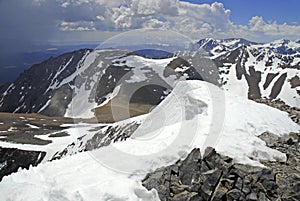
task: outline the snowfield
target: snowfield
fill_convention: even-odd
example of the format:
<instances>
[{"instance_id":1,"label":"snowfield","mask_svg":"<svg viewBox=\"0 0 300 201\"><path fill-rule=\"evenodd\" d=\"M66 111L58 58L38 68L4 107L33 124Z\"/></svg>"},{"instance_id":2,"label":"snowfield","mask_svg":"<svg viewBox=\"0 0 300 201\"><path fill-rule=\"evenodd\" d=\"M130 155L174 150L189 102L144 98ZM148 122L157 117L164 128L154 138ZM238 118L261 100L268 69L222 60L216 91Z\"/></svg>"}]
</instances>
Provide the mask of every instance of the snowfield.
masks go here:
<instances>
[{"instance_id":1,"label":"snowfield","mask_svg":"<svg viewBox=\"0 0 300 201\"><path fill-rule=\"evenodd\" d=\"M203 152L206 146L212 146L220 153L234 158L236 162L258 166L263 166L258 160L286 160L286 156L282 153L267 147L263 141L256 137L266 131L281 136L293 132L300 132L300 127L291 120L286 113L265 105L259 104L242 97L228 93L211 84L201 81L179 81L171 94L149 114L144 116L141 125L127 141L115 143L99 149L66 157L59 160L42 164L37 167L32 167L28 170L19 170L18 172L4 178L0 185L0 200L12 200L16 201L27 200L35 201L48 200L78 201L109 200L139 200L152 201L159 200L156 190L147 191L141 184L141 180L150 172L160 167L175 163L178 159L185 158L190 151L197 146Z\"/></svg>"}]
</instances>

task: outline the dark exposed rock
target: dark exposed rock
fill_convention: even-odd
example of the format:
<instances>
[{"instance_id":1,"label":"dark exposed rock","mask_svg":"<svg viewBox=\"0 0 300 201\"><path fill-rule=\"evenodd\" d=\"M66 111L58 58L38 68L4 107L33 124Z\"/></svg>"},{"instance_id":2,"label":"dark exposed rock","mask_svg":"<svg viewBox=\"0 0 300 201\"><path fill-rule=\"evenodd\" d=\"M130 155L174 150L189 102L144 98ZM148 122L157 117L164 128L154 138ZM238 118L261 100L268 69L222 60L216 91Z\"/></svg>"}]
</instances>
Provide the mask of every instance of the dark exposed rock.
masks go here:
<instances>
[{"instance_id":1,"label":"dark exposed rock","mask_svg":"<svg viewBox=\"0 0 300 201\"><path fill-rule=\"evenodd\" d=\"M95 103L95 108L88 108L94 111L98 121L109 123L118 121L143 114L148 113L152 107L160 103L175 86L165 79L168 78L176 80L186 79L195 80L203 80L195 68L187 61L180 57L166 66L161 66L163 72L163 76L153 68L145 63L145 66L134 66L125 58L132 53L126 50L102 51L100 53L87 49L84 49L64 54L54 58L50 58L42 63L34 65L19 76L17 80L9 85L0 86L0 112L21 113L39 113L49 116L64 116L72 108L72 103L76 103L77 98L81 99L85 98L88 103ZM115 104L117 110L124 110L125 118L115 118L107 104L102 105L118 85L118 93L114 96ZM146 79L136 80L135 69L142 70ZM129 108L130 116L127 115L129 109L124 106L128 102L135 105ZM83 96L81 92L83 89L89 92ZM99 110L99 104L103 110ZM133 109L137 105L139 109Z\"/></svg>"},{"instance_id":2,"label":"dark exposed rock","mask_svg":"<svg viewBox=\"0 0 300 201\"><path fill-rule=\"evenodd\" d=\"M75 122L81 121L83 119L76 119L61 117L49 117L39 114L23 114L1 113L0 111L0 141L4 141L8 143L15 144L16 147L18 144L29 145L39 145L40 149L44 145L51 144L53 140L43 139L42 136L46 136L50 137L54 140L60 137L68 136L70 135L62 130L66 129L70 127L61 127L61 125L66 124L71 124ZM30 165L35 166L41 162L45 156L46 152L40 151L27 151L19 149L8 148L4 148L0 147L0 181L4 175L5 176L17 171L20 168L28 168ZM83 121L87 123L89 121Z\"/></svg>"},{"instance_id":3,"label":"dark exposed rock","mask_svg":"<svg viewBox=\"0 0 300 201\"><path fill-rule=\"evenodd\" d=\"M181 183L186 185L190 184L195 180L194 176L197 176L190 173L194 172L198 172L199 170L199 166L198 168L197 164L201 158L200 151L196 150L193 150L189 155L183 162L181 166L179 166L179 177L181 181Z\"/></svg>"},{"instance_id":4,"label":"dark exposed rock","mask_svg":"<svg viewBox=\"0 0 300 201\"><path fill-rule=\"evenodd\" d=\"M48 105L41 113L44 115L51 116L64 116L66 109L69 103L71 102L73 94L73 91L69 84L64 84L58 89L53 90L51 96L51 100Z\"/></svg>"},{"instance_id":5,"label":"dark exposed rock","mask_svg":"<svg viewBox=\"0 0 300 201\"><path fill-rule=\"evenodd\" d=\"M278 172L272 168L270 169L239 164L235 164L231 158L219 154L212 148L207 148L202 159L199 149L195 149L189 154L185 160L179 161L172 165L164 168L159 169L153 173L148 174L143 181L143 185L148 189L156 189L161 200L165 201L184 200L216 200L226 200L230 201L237 200L278 200L286 198L291 195L291 200L296 200L299 195L299 190L300 182L294 182L299 180L299 172L288 183L296 183L290 188L278 181ZM283 189L288 189L290 193L285 193Z\"/></svg>"},{"instance_id":6,"label":"dark exposed rock","mask_svg":"<svg viewBox=\"0 0 300 201\"><path fill-rule=\"evenodd\" d=\"M39 164L42 161L46 154L45 152L35 151L29 151L21 150L13 148L1 148L0 146L0 181L1 181L3 177L10 174L14 172L17 172L19 168L24 168L28 169L30 165L35 166Z\"/></svg>"},{"instance_id":7,"label":"dark exposed rock","mask_svg":"<svg viewBox=\"0 0 300 201\"><path fill-rule=\"evenodd\" d=\"M276 99L280 92L281 92L282 88L283 85L287 77L287 73L285 73L281 75L276 82L275 82L270 95L269 95L271 99Z\"/></svg>"},{"instance_id":8,"label":"dark exposed rock","mask_svg":"<svg viewBox=\"0 0 300 201\"><path fill-rule=\"evenodd\" d=\"M124 125L112 126L111 125L102 127L101 127L101 130L96 133L89 139L88 138L84 139L83 138L87 135L83 135L80 137L78 137L76 141L70 144L63 150L55 153L51 160L55 160L60 159L68 155L69 155L85 151L89 151L110 145L112 143L119 141L123 141L130 137L139 126L140 124L135 121ZM100 128L96 128L96 129L100 129Z\"/></svg>"},{"instance_id":9,"label":"dark exposed rock","mask_svg":"<svg viewBox=\"0 0 300 201\"><path fill-rule=\"evenodd\" d=\"M141 103L156 106L154 105L158 105L161 101L161 96L162 98L165 94L163 93L168 90L168 89L159 85L150 84L139 88L132 96L130 100L131 103ZM145 100L145 97L147 97L147 100Z\"/></svg>"},{"instance_id":10,"label":"dark exposed rock","mask_svg":"<svg viewBox=\"0 0 300 201\"><path fill-rule=\"evenodd\" d=\"M295 76L289 80L290 84L292 88L296 88L296 87L300 86L300 79L297 75Z\"/></svg>"},{"instance_id":11,"label":"dark exposed rock","mask_svg":"<svg viewBox=\"0 0 300 201\"><path fill-rule=\"evenodd\" d=\"M245 196L244 195L240 190L236 189L233 189L229 191L226 195L226 199L229 201L245 200Z\"/></svg>"},{"instance_id":12,"label":"dark exposed rock","mask_svg":"<svg viewBox=\"0 0 300 201\"><path fill-rule=\"evenodd\" d=\"M248 94L248 98L251 99L256 99L261 97L261 93L260 91L259 84L261 80L261 72L259 71L255 71L255 69L252 65L250 68L249 66L249 73L251 74L244 73L246 74L244 74L247 81L249 87Z\"/></svg>"},{"instance_id":13,"label":"dark exposed rock","mask_svg":"<svg viewBox=\"0 0 300 201\"><path fill-rule=\"evenodd\" d=\"M263 86L264 89L267 89L275 77L279 75L279 73L274 74L276 73L269 73L266 78L265 82Z\"/></svg>"},{"instance_id":14,"label":"dark exposed rock","mask_svg":"<svg viewBox=\"0 0 300 201\"><path fill-rule=\"evenodd\" d=\"M213 60L219 69L222 85L227 86L234 84L233 80L238 80L244 82L246 82L249 99L254 99L261 98L262 95L266 96L270 99L276 99L281 98L293 106L297 106L297 98L299 99L300 92L297 88L300 84L299 77L295 74L287 74L281 70L286 68L295 69L299 69L299 62L295 62L296 56L290 55L291 52L299 52L299 48L292 48L286 49L287 47L281 44L287 44L291 41L287 42L282 41L280 46L272 44L271 42L270 47L256 46L252 46L248 44L240 44L236 47L232 49L227 46L225 47L219 42L221 41L211 39L209 42L205 40L200 43L202 48L206 51L209 51L213 56L217 55ZM290 97L286 98L281 95L288 90L291 90ZM226 76L232 71L236 74L235 78ZM213 45L217 49L207 49L208 44ZM291 86L284 85L288 81ZM230 51L226 50L227 48L231 49ZM281 62L277 62L279 59Z\"/></svg>"},{"instance_id":15,"label":"dark exposed rock","mask_svg":"<svg viewBox=\"0 0 300 201\"><path fill-rule=\"evenodd\" d=\"M63 137L68 136L70 135L66 132L57 132L59 133L50 134L49 137Z\"/></svg>"},{"instance_id":16,"label":"dark exposed rock","mask_svg":"<svg viewBox=\"0 0 300 201\"><path fill-rule=\"evenodd\" d=\"M112 144L110 143L118 141L123 141L130 137L133 132L138 128L139 124L138 124L134 122L132 123L130 123L124 126L120 126L114 127L110 126L103 134L101 131L95 134L92 139L88 140L86 144L85 145L85 151L88 151Z\"/></svg>"}]
</instances>

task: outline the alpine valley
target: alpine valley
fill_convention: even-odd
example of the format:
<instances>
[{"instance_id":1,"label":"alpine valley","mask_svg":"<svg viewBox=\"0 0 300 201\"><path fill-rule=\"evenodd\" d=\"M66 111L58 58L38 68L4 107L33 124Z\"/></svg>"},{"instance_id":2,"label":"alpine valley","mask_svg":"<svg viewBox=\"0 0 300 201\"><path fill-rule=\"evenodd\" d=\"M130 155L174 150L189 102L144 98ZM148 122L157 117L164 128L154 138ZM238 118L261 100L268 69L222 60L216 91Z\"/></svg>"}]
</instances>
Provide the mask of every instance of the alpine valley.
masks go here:
<instances>
[{"instance_id":1,"label":"alpine valley","mask_svg":"<svg viewBox=\"0 0 300 201\"><path fill-rule=\"evenodd\" d=\"M170 52L159 49L143 49L135 51L108 48L82 49L50 58L25 70L14 82L0 85L0 200L64 200L68 201L97 200L230 200L300 200L300 71L300 41L280 40L268 43L257 43L238 38L218 40L207 38L194 43L189 51L185 50Z\"/></svg>"}]
</instances>

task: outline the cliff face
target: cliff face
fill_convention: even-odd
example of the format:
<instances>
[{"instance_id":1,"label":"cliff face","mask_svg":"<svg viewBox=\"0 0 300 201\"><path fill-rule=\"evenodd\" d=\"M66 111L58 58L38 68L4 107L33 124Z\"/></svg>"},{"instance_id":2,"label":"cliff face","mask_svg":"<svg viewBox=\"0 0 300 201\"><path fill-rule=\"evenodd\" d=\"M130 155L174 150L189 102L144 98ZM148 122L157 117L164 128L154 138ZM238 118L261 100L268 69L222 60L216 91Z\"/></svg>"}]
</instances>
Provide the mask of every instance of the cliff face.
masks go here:
<instances>
[{"instance_id":1,"label":"cliff face","mask_svg":"<svg viewBox=\"0 0 300 201\"><path fill-rule=\"evenodd\" d=\"M46 152L34 151L27 151L21 150L14 148L1 148L0 146L0 182L4 176L9 175L14 172L17 172L19 168L24 168L28 169L31 166L36 166L42 161L46 154Z\"/></svg>"}]
</instances>

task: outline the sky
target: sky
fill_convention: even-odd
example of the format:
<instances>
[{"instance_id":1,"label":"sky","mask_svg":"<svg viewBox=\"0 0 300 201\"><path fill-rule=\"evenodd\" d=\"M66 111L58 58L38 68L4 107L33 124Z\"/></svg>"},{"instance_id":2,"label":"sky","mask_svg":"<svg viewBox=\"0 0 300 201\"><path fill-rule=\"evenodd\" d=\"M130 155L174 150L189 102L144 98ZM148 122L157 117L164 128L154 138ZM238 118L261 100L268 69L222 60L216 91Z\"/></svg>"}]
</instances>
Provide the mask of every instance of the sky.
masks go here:
<instances>
[{"instance_id":1,"label":"sky","mask_svg":"<svg viewBox=\"0 0 300 201\"><path fill-rule=\"evenodd\" d=\"M203 0L92 0L0 0L0 44L1 58L16 52L28 51L36 49L41 46L87 43L99 43L117 34L135 29L156 28L175 31L197 40L207 37L216 38L230 38L237 37L259 42L265 42L283 38L295 40L300 40L300 17L298 9L300 5L300 0L221 0L217 1Z\"/></svg>"},{"instance_id":2,"label":"sky","mask_svg":"<svg viewBox=\"0 0 300 201\"><path fill-rule=\"evenodd\" d=\"M10 1L0 0L0 24L1 28L0 43L1 47L5 47L6 52L13 51L18 48L21 49L29 49L38 44L52 44L75 43L84 42L91 43L104 40L118 33L134 29L149 28L153 28L168 29L179 32L195 39L200 39L205 37L220 38L225 38L240 37L259 42L284 38L296 40L300 38L300 17L298 9L300 6L300 0L221 0L218 1L206 0L109 0L10 0Z\"/></svg>"}]
</instances>

